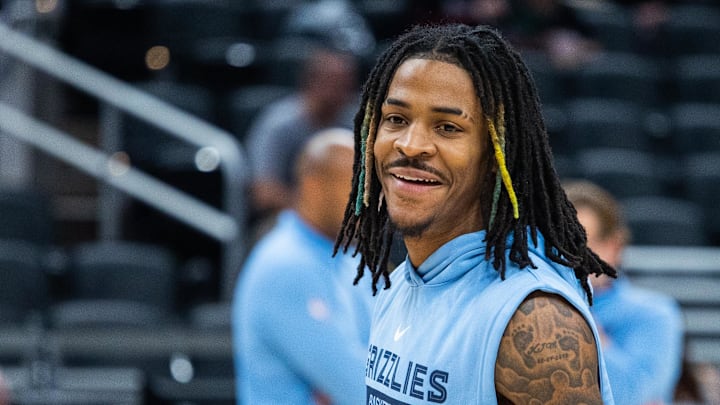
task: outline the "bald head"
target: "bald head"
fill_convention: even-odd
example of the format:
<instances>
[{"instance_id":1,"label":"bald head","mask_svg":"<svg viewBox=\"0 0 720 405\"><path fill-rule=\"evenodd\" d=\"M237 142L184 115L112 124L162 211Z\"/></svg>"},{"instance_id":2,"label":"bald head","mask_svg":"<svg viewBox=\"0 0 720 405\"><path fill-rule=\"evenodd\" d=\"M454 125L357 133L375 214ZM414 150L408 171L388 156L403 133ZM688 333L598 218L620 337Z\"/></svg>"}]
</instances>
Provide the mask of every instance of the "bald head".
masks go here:
<instances>
[{"instance_id":1,"label":"bald head","mask_svg":"<svg viewBox=\"0 0 720 405\"><path fill-rule=\"evenodd\" d=\"M351 187L354 150L354 140L352 130L338 128L334 128L320 131L307 142L297 160L295 171L295 175L297 179L297 197L295 208L299 215L312 226L331 239L335 238L340 229Z\"/></svg>"}]
</instances>

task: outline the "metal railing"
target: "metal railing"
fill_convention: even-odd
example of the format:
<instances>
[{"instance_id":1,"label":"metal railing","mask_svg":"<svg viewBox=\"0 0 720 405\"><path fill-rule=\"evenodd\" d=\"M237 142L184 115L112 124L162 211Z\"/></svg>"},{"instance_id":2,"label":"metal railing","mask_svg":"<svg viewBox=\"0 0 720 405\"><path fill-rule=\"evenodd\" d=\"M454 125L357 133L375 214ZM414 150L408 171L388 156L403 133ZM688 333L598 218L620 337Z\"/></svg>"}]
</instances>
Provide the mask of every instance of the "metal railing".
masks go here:
<instances>
[{"instance_id":1,"label":"metal railing","mask_svg":"<svg viewBox=\"0 0 720 405\"><path fill-rule=\"evenodd\" d=\"M243 191L246 181L246 161L240 144L232 135L165 102L13 29L0 22L0 52L100 100L101 106L100 123L102 143L106 148L117 143L121 112L138 118L198 148L212 151L218 155L223 190L222 211L113 158L111 150L101 150L85 144L5 103L0 102L0 130L71 165L113 187L141 201L215 239L223 245L221 261L221 298L230 298L235 275L244 257L245 239L243 228L246 212L246 201ZM102 208L98 211L102 237L111 237L119 213L110 205L112 209Z\"/></svg>"}]
</instances>

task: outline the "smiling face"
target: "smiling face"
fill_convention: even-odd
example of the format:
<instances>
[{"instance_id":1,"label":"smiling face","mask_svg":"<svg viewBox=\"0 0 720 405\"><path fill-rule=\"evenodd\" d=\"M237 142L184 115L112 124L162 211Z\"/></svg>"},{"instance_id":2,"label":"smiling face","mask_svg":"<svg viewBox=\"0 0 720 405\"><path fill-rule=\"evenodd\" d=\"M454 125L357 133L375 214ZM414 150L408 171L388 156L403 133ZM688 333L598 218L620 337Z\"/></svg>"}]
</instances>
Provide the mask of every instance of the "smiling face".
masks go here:
<instances>
[{"instance_id":1,"label":"smiling face","mask_svg":"<svg viewBox=\"0 0 720 405\"><path fill-rule=\"evenodd\" d=\"M460 235L483 229L480 190L485 178L490 145L485 120L469 74L462 67L442 61L412 58L401 63L390 84L387 96L382 106L382 113L374 146L376 172L381 182L390 219L404 236L412 262L417 265L444 243Z\"/></svg>"}]
</instances>

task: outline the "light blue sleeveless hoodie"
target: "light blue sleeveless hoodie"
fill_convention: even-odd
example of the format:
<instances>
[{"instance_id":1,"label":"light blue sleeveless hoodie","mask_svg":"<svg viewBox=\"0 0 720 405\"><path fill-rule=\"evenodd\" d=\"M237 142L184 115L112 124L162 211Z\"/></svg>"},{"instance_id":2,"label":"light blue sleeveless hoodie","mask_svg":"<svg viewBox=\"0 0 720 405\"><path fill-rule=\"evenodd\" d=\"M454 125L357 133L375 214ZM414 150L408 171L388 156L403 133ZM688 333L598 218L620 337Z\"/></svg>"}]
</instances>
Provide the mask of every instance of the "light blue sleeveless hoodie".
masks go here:
<instances>
[{"instance_id":1,"label":"light blue sleeveless hoodie","mask_svg":"<svg viewBox=\"0 0 720 405\"><path fill-rule=\"evenodd\" d=\"M585 294L573 271L544 257L544 239L538 234L538 246L530 245L530 257L536 268L519 269L512 261L507 261L506 279L501 281L499 274L485 258L485 230L460 236L444 245L430 256L416 271L406 259L391 275L392 288L379 292L374 312L366 365L367 405L423 404L497 404L494 369L501 338L510 319L524 299L535 290L561 295L585 317L595 336L596 346L600 348L597 330L590 313ZM614 405L602 354L598 348L599 372L603 400L606 405Z\"/></svg>"}]
</instances>

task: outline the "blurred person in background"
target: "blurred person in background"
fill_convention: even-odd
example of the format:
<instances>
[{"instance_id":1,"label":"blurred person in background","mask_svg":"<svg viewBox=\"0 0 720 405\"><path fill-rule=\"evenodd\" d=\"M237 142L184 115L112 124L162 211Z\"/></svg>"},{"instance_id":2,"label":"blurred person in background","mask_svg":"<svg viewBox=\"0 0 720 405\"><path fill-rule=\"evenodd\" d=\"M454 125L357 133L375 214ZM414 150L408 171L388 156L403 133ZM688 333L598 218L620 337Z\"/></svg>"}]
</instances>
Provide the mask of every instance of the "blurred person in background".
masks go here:
<instances>
[{"instance_id":1,"label":"blurred person in background","mask_svg":"<svg viewBox=\"0 0 720 405\"><path fill-rule=\"evenodd\" d=\"M712 363L704 361L692 361L685 356L682 368L682 372L678 383L675 389L674 403L690 405L708 404L715 405L720 404L720 369Z\"/></svg>"},{"instance_id":2,"label":"blurred person in background","mask_svg":"<svg viewBox=\"0 0 720 405\"><path fill-rule=\"evenodd\" d=\"M11 405L11 392L8 384L6 380L1 371L0 372L0 405Z\"/></svg>"},{"instance_id":3,"label":"blurred person in background","mask_svg":"<svg viewBox=\"0 0 720 405\"><path fill-rule=\"evenodd\" d=\"M670 10L673 3L682 3L682 0L678 1L674 0L615 0L618 4L626 8L631 13L634 30L638 36L639 44L638 52L647 53L659 52L663 50L662 36L660 34L662 27L670 18Z\"/></svg>"},{"instance_id":4,"label":"blurred person in background","mask_svg":"<svg viewBox=\"0 0 720 405\"><path fill-rule=\"evenodd\" d=\"M370 316L371 289L352 286L359 260L349 255L333 255L333 242L341 226L346 202L350 192L353 163L353 133L346 129L328 129L313 137L304 148L295 165L296 183L293 206L279 214L276 225L254 246L240 275L234 298L232 316L233 340L237 380L238 404L306 404L310 403L359 404L364 402L365 390L363 381Z\"/></svg>"},{"instance_id":5,"label":"blurred person in background","mask_svg":"<svg viewBox=\"0 0 720 405\"><path fill-rule=\"evenodd\" d=\"M258 115L250 127L246 143L252 170L251 193L251 200L258 223L262 225L263 219L272 218L281 210L290 206L292 195L294 162L305 142L318 130L330 127L342 127L351 128L352 124L354 106L358 92L357 83L358 67L356 58L352 54L325 47L320 47L311 52L303 67L299 80L299 88L296 92L265 107Z\"/></svg>"},{"instance_id":6,"label":"blurred person in background","mask_svg":"<svg viewBox=\"0 0 720 405\"><path fill-rule=\"evenodd\" d=\"M602 259L619 270L619 277L615 279L602 275L591 279L594 293L594 302L591 309L600 333L602 347L612 388L616 403L626 405L672 404L674 390L680 375L683 353L683 317L678 303L670 296L637 287L621 274L623 249L629 242L630 232L622 217L620 206L611 194L597 185L587 181L577 180L565 182L564 187L569 200L575 206L579 220L586 230L588 246Z\"/></svg>"},{"instance_id":7,"label":"blurred person in background","mask_svg":"<svg viewBox=\"0 0 720 405\"><path fill-rule=\"evenodd\" d=\"M600 43L594 38L595 34L590 27L581 21L571 3L559 0L514 0L513 8L512 26L510 36L512 41L521 49L534 49L546 52L555 66L562 69L574 69L588 63L601 48Z\"/></svg>"},{"instance_id":8,"label":"blurred person in background","mask_svg":"<svg viewBox=\"0 0 720 405\"><path fill-rule=\"evenodd\" d=\"M446 0L443 5L443 11L450 19L471 25L482 24L495 26L521 53L525 51L542 51L558 69L574 69L588 62L601 48L592 29L579 18L573 3L557 0Z\"/></svg>"}]
</instances>

